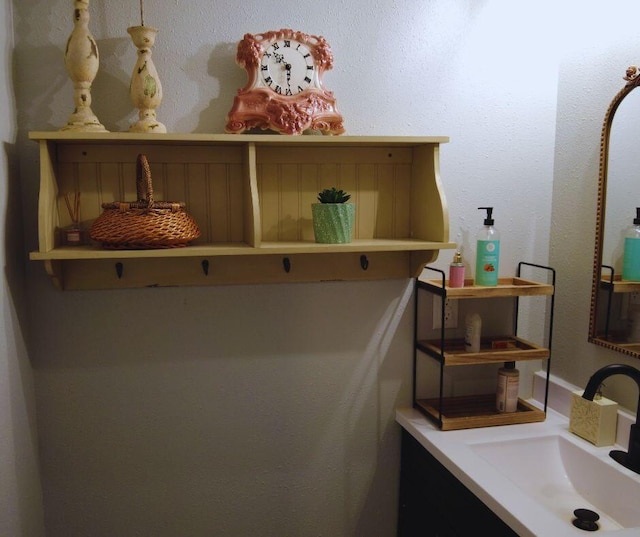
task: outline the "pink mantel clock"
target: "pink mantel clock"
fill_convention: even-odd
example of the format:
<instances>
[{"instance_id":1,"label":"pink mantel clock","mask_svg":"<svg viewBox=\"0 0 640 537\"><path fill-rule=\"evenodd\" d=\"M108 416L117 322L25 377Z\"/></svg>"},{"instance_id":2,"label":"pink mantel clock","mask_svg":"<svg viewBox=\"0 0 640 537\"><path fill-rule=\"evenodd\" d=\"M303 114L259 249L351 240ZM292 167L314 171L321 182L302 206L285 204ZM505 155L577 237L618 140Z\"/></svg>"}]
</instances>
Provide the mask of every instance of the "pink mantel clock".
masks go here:
<instances>
[{"instance_id":1,"label":"pink mantel clock","mask_svg":"<svg viewBox=\"0 0 640 537\"><path fill-rule=\"evenodd\" d=\"M321 131L327 134L344 134L343 119L336 109L336 101L332 92L325 89L322 84L323 71L333 68L333 56L329 45L323 37L311 35L289 29L282 29L254 35L246 34L238 44L236 62L248 72L248 81L244 88L239 89L231 109L227 115L225 130L229 133L240 133L252 128L268 129L284 134L301 134L308 129Z\"/></svg>"}]
</instances>

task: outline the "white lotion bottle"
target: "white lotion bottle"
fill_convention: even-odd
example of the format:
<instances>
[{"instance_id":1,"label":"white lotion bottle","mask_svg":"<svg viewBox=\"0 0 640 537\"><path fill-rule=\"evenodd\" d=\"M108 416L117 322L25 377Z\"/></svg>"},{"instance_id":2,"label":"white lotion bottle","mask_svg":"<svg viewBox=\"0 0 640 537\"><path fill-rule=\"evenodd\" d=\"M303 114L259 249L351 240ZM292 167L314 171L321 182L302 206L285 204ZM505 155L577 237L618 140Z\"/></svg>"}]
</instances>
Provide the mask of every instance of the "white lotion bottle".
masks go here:
<instances>
[{"instance_id":1,"label":"white lotion bottle","mask_svg":"<svg viewBox=\"0 0 640 537\"><path fill-rule=\"evenodd\" d=\"M498 412L503 413L515 412L517 410L519 386L519 372L515 367L515 362L505 362L504 366L498 370L498 378L496 398L496 408Z\"/></svg>"},{"instance_id":2,"label":"white lotion bottle","mask_svg":"<svg viewBox=\"0 0 640 537\"><path fill-rule=\"evenodd\" d=\"M472 314L468 314L465 318L465 330L464 347L466 352L477 353L480 351L481 332L482 323L480 315L477 312Z\"/></svg>"}]
</instances>

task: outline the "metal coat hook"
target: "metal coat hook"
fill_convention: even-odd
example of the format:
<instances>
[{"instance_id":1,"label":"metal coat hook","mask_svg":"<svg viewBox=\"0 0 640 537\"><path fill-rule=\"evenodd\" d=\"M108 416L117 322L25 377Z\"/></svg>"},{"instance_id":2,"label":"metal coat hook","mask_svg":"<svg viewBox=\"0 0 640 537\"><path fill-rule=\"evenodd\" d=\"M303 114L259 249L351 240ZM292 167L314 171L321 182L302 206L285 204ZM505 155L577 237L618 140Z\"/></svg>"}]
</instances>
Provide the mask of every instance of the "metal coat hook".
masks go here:
<instances>
[{"instance_id":1,"label":"metal coat hook","mask_svg":"<svg viewBox=\"0 0 640 537\"><path fill-rule=\"evenodd\" d=\"M206 260L202 260L201 264L203 272L205 276L208 276L209 272L209 268L210 264L208 260L204 259Z\"/></svg>"},{"instance_id":2,"label":"metal coat hook","mask_svg":"<svg viewBox=\"0 0 640 537\"><path fill-rule=\"evenodd\" d=\"M283 267L286 273L289 273L291 269L291 263L289 258L288 257L284 257L282 261L283 261Z\"/></svg>"},{"instance_id":3,"label":"metal coat hook","mask_svg":"<svg viewBox=\"0 0 640 537\"><path fill-rule=\"evenodd\" d=\"M360 256L360 265L362 269L363 270L367 270L369 265L369 262L367 256L363 254L363 255Z\"/></svg>"},{"instance_id":4,"label":"metal coat hook","mask_svg":"<svg viewBox=\"0 0 640 537\"><path fill-rule=\"evenodd\" d=\"M116 274L118 279L121 279L123 274L123 263L121 262L117 262L115 265Z\"/></svg>"}]
</instances>

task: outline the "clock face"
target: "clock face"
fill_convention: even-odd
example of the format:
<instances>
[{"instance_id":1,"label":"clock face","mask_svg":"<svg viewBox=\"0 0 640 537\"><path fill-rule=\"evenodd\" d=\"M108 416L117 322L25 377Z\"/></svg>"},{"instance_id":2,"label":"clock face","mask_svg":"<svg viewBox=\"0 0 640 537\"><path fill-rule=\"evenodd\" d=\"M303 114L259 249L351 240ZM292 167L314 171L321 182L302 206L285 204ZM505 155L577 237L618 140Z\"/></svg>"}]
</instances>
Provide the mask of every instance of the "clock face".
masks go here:
<instances>
[{"instance_id":1,"label":"clock face","mask_svg":"<svg viewBox=\"0 0 640 537\"><path fill-rule=\"evenodd\" d=\"M315 76L313 58L309 49L305 45L294 40L283 39L274 42L267 48L261 60L260 71L262 80L266 86L276 93L285 96L293 96L309 88Z\"/></svg>"}]
</instances>

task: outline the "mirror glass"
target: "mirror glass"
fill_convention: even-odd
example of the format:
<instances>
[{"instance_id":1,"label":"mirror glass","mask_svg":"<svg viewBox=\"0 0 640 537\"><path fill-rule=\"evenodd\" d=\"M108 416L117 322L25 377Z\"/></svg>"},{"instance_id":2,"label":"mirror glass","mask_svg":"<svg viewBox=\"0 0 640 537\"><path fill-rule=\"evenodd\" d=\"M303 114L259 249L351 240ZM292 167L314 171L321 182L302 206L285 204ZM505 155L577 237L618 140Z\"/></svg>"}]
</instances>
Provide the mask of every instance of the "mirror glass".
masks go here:
<instances>
[{"instance_id":1,"label":"mirror glass","mask_svg":"<svg viewBox=\"0 0 640 537\"><path fill-rule=\"evenodd\" d=\"M640 202L640 172L637 161L638 141L640 137L640 114L640 91L628 93L616 112L611 128L608 159L607 204L604 221L602 262L614 266L615 272L621 274L622 270L624 239L625 232L632 222L636 215L636 207Z\"/></svg>"},{"instance_id":2,"label":"mirror glass","mask_svg":"<svg viewBox=\"0 0 640 537\"><path fill-rule=\"evenodd\" d=\"M640 207L640 168L637 164L640 134L640 91L633 91L640 81L640 72L630 67L627 71L627 83L614 98L606 114L602 131L599 184L590 330L589 340L596 344L631 355L640 357L640 282L629 281L622 278L625 234L636 218L636 208Z\"/></svg>"}]
</instances>

